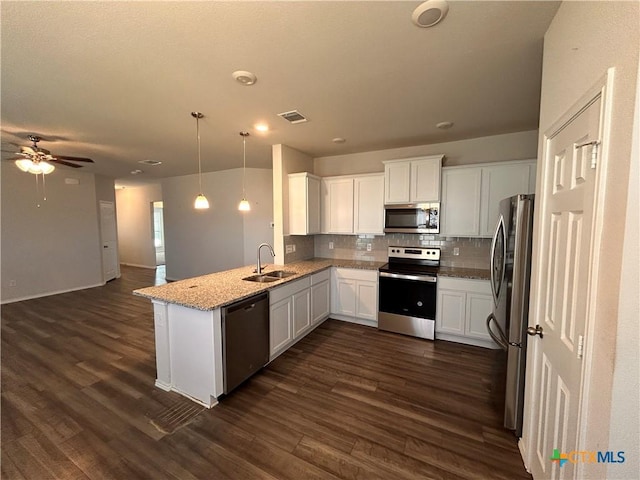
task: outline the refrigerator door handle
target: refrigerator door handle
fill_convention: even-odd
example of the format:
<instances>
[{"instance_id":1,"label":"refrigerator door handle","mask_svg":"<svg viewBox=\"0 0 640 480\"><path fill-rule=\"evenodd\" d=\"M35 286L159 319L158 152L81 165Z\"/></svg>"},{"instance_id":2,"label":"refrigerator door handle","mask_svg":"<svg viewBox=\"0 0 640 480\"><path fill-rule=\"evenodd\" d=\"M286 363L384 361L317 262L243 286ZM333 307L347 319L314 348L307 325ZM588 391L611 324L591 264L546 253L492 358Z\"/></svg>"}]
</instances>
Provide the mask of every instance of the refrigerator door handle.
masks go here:
<instances>
[{"instance_id":1,"label":"refrigerator door handle","mask_svg":"<svg viewBox=\"0 0 640 480\"><path fill-rule=\"evenodd\" d=\"M490 313L486 320L486 324L488 332L491 337L503 350L507 351L508 349L509 343L505 334L499 324L497 323L495 315L492 313ZM495 334L491 327L492 320L494 321L498 331L499 337Z\"/></svg>"},{"instance_id":2,"label":"refrigerator door handle","mask_svg":"<svg viewBox=\"0 0 640 480\"><path fill-rule=\"evenodd\" d=\"M497 306L500 286L496 290L495 265L495 256L499 233L504 234L504 220L501 214L497 223L496 230L493 237L491 246L490 261L491 289L495 305ZM501 272L504 276L504 263L506 252L503 252L503 264L501 267ZM506 250L506 239L503 240L503 250ZM502 282L502 277L499 281Z\"/></svg>"}]
</instances>

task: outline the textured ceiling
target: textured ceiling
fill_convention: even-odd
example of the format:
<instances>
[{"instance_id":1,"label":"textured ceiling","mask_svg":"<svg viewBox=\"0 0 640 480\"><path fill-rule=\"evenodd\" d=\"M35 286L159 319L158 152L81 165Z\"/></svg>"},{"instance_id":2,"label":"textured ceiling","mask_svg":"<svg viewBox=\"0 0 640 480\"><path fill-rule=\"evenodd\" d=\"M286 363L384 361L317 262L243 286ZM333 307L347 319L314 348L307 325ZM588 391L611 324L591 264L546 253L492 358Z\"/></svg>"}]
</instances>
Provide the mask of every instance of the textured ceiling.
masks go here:
<instances>
[{"instance_id":1,"label":"textured ceiling","mask_svg":"<svg viewBox=\"0 0 640 480\"><path fill-rule=\"evenodd\" d=\"M32 132L45 137L41 146L61 155L89 156L97 162L85 170L122 178L136 167L145 170L140 179L196 173L197 167L194 109L206 114L201 123L203 172L242 166L242 129L252 132L247 142L247 166L271 167L271 144L283 143L315 157L440 142L537 128L543 36L560 3L556 2L498 1L451 2L447 19L435 28L421 29L411 24L411 13L420 2L387 1L223 2L1 2L1 98L3 158L11 158L12 143L27 144L26 136ZM234 70L254 71L259 80L251 87L240 85L230 77ZM275 114L298 108L310 122L292 126ZM263 135L252 128L259 121L268 123L271 130ZM440 121L453 121L456 126L446 131L434 127ZM164 162L153 168L136 163L147 158ZM333 144L333 137L345 137L345 144Z\"/></svg>"}]
</instances>

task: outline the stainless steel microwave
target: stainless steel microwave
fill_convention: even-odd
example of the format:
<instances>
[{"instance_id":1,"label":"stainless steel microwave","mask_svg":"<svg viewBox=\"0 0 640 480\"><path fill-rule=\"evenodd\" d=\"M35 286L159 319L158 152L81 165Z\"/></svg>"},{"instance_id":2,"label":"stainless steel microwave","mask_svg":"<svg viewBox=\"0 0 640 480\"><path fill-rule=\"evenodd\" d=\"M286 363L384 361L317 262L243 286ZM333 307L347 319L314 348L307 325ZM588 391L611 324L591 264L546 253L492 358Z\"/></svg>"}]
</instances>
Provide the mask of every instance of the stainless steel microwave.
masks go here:
<instances>
[{"instance_id":1,"label":"stainless steel microwave","mask_svg":"<svg viewBox=\"0 0 640 480\"><path fill-rule=\"evenodd\" d=\"M384 232L389 233L407 233L428 234L439 233L439 203L418 203L411 204L385 205L385 225Z\"/></svg>"}]
</instances>

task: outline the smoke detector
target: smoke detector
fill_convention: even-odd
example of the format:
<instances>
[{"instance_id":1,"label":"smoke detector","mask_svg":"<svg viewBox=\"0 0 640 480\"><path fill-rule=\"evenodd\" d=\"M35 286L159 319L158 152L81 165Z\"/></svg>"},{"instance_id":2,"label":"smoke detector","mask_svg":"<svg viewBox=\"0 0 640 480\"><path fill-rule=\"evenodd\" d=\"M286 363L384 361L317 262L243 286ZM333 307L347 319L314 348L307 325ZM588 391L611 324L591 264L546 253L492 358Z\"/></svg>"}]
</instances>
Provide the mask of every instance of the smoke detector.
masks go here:
<instances>
[{"instance_id":1,"label":"smoke detector","mask_svg":"<svg viewBox=\"0 0 640 480\"><path fill-rule=\"evenodd\" d=\"M425 28L432 27L439 23L446 17L449 7L446 0L427 0L418 6L414 11L412 15L412 22L419 27Z\"/></svg>"},{"instance_id":2,"label":"smoke detector","mask_svg":"<svg viewBox=\"0 0 640 480\"><path fill-rule=\"evenodd\" d=\"M232 76L236 81L245 86L250 86L256 83L257 79L256 75L251 72L245 71L239 71L232 72Z\"/></svg>"},{"instance_id":3,"label":"smoke detector","mask_svg":"<svg viewBox=\"0 0 640 480\"><path fill-rule=\"evenodd\" d=\"M291 111L280 113L277 115L283 118L292 124L303 123L308 121L306 117L296 110L292 110L294 111Z\"/></svg>"}]
</instances>

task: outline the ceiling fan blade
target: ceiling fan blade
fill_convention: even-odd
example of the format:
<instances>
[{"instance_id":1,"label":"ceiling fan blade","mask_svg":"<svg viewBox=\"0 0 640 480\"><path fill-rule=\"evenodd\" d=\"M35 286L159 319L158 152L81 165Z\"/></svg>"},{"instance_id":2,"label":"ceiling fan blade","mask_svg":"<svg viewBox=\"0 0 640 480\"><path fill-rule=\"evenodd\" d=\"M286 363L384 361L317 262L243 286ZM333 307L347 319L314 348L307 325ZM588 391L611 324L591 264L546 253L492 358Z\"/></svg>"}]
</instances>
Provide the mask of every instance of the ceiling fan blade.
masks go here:
<instances>
[{"instance_id":1,"label":"ceiling fan blade","mask_svg":"<svg viewBox=\"0 0 640 480\"><path fill-rule=\"evenodd\" d=\"M34 155L36 154L36 150L29 146L21 146L20 149L20 153L25 153L29 155Z\"/></svg>"},{"instance_id":2,"label":"ceiling fan blade","mask_svg":"<svg viewBox=\"0 0 640 480\"><path fill-rule=\"evenodd\" d=\"M55 155L55 158L58 159L69 160L79 162L84 162L93 163L95 162L91 159L83 157L65 156L59 155Z\"/></svg>"},{"instance_id":3,"label":"ceiling fan blade","mask_svg":"<svg viewBox=\"0 0 640 480\"><path fill-rule=\"evenodd\" d=\"M39 146L38 151L45 154L49 155L52 153L48 150L43 148L41 148Z\"/></svg>"},{"instance_id":4,"label":"ceiling fan blade","mask_svg":"<svg viewBox=\"0 0 640 480\"><path fill-rule=\"evenodd\" d=\"M62 160L55 158L57 159L53 159L47 160L51 163L54 163L63 165L68 166L74 168L82 168L82 165L78 165Z\"/></svg>"}]
</instances>

